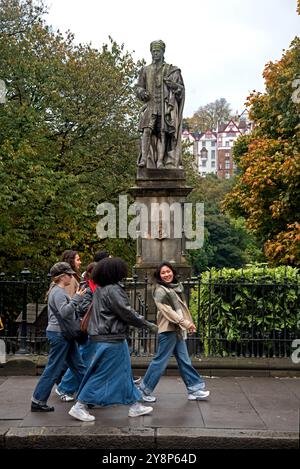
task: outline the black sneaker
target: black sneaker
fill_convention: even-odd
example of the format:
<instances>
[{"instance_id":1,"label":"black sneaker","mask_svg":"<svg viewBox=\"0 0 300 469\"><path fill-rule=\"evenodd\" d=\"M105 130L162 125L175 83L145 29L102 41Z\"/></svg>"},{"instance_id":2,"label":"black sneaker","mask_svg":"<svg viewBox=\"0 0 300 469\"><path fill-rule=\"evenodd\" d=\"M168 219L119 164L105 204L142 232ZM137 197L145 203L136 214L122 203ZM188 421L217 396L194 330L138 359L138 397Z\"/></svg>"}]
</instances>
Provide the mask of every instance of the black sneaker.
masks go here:
<instances>
[{"instance_id":1,"label":"black sneaker","mask_svg":"<svg viewBox=\"0 0 300 469\"><path fill-rule=\"evenodd\" d=\"M39 404L32 402L31 405L31 412L50 412L54 411L54 407L53 406L49 406L46 404Z\"/></svg>"}]
</instances>

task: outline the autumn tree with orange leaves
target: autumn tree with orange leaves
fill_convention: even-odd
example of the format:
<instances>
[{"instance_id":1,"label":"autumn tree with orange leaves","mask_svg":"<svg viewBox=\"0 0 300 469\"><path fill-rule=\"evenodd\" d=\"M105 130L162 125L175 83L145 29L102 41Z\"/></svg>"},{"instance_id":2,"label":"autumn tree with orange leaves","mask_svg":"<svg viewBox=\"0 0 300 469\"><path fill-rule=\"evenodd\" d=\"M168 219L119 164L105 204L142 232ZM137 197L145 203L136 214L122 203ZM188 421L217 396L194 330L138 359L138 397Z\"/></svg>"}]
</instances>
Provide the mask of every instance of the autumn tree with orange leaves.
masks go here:
<instances>
[{"instance_id":1,"label":"autumn tree with orange leaves","mask_svg":"<svg viewBox=\"0 0 300 469\"><path fill-rule=\"evenodd\" d=\"M297 36L292 42L290 48L284 52L282 58L274 63L270 62L266 66L263 74L266 86L266 93L253 92L248 99L249 115L255 126L251 134L240 137L234 148L234 155L239 171L236 184L233 189L226 197L223 205L234 216L241 215L246 218L248 227L264 242L265 255L269 259L270 263L275 265L282 264L296 266L300 266L300 222L299 218L300 198L300 40ZM300 15L300 1L298 1L298 12Z\"/></svg>"}]
</instances>

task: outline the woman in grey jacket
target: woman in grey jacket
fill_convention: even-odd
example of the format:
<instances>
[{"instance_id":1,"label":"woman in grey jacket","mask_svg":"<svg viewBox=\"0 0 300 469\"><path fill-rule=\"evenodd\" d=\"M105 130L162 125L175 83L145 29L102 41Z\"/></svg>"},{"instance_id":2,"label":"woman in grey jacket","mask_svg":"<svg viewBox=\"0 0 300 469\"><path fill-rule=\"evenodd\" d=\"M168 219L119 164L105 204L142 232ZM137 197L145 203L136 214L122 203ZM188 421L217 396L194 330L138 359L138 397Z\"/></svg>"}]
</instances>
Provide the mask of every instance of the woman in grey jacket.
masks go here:
<instances>
[{"instance_id":1,"label":"woman in grey jacket","mask_svg":"<svg viewBox=\"0 0 300 469\"><path fill-rule=\"evenodd\" d=\"M140 389L142 393L143 400L147 402L155 402L156 398L151 394L165 370L172 354L176 357L180 374L186 386L189 400L200 400L207 399L210 393L209 391L205 390L205 383L203 379L193 367L188 352L185 339L188 333L194 333L196 328L184 298L183 286L176 280L176 272L173 266L168 262L164 262L157 267L154 276L156 280L156 285L153 295L157 310L158 338L158 349L155 356L151 362L143 379L140 385Z\"/></svg>"},{"instance_id":2,"label":"woman in grey jacket","mask_svg":"<svg viewBox=\"0 0 300 469\"><path fill-rule=\"evenodd\" d=\"M72 277L74 273L69 264L65 262L58 262L50 270L52 281L48 294L48 325L46 331L47 338L50 343L50 348L47 365L35 389L32 397L31 408L31 412L45 412L54 411L54 407L47 405L47 401L54 385L60 376L65 367L66 362L80 382L82 380L86 368L82 361L76 340L67 340L63 335L59 324L58 317L75 319L76 308L81 301L85 291L78 289L72 300L67 294L65 290L66 286L70 285Z\"/></svg>"},{"instance_id":3,"label":"woman in grey jacket","mask_svg":"<svg viewBox=\"0 0 300 469\"><path fill-rule=\"evenodd\" d=\"M152 411L152 407L146 407L138 402L142 395L133 382L129 351L127 341L129 330L129 325L139 328L146 327L156 331L158 327L148 322L133 309L131 308L127 294L119 282L127 276L127 264L120 258L106 258L99 262L93 270L92 279L98 285L93 296L93 311L89 322L88 333L92 341L97 343L96 353L86 373L78 391L77 402L68 413L73 417L82 421L92 421L96 418L88 412L87 404L106 406L116 404L131 404L128 416L133 417L148 414Z\"/></svg>"}]
</instances>

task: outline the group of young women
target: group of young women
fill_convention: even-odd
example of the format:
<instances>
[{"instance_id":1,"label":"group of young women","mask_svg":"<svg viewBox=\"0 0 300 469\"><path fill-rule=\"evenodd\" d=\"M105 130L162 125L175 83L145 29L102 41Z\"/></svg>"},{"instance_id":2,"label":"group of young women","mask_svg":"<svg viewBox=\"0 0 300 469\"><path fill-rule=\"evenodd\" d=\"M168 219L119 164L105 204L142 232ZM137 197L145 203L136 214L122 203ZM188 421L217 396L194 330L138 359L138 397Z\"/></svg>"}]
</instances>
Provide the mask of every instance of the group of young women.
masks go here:
<instances>
[{"instance_id":1,"label":"group of young women","mask_svg":"<svg viewBox=\"0 0 300 469\"><path fill-rule=\"evenodd\" d=\"M94 287L91 293L91 282L83 289L76 285L76 290L72 297L67 294L66 289L70 286L76 272L67 261L56 263L50 271L52 282L48 296L48 325L46 333L50 344L50 348L47 365L33 393L31 407L32 412L47 412L55 410L47 402L54 384L58 382L67 365L69 369L55 392L61 397L71 396L63 400L74 400L70 394L77 392L77 400L68 413L73 417L82 421L94 421L96 417L89 412L91 407L118 404L130 405L128 417L136 417L152 413L153 407L143 404L155 402L156 398L152 394L167 366L170 356L174 355L177 361L180 374L186 386L189 400L200 400L207 399L209 395L203 379L193 367L186 346L186 334L197 331L184 298L183 286L176 280L176 272L172 264L164 261L156 270L154 276L156 281L153 293L154 300L157 308L157 325L148 322L131 307L128 297L121 282L127 275L127 265L122 259L106 257L93 265L91 280ZM129 333L129 326L140 328L147 327L153 332L158 332L158 349L141 382L139 388L135 385L132 374L127 338ZM93 305L88 327L88 345L80 349L75 340L67 340L61 331L58 316L74 316L81 310L85 311L91 301ZM89 348L88 359L84 359L83 348Z\"/></svg>"}]
</instances>

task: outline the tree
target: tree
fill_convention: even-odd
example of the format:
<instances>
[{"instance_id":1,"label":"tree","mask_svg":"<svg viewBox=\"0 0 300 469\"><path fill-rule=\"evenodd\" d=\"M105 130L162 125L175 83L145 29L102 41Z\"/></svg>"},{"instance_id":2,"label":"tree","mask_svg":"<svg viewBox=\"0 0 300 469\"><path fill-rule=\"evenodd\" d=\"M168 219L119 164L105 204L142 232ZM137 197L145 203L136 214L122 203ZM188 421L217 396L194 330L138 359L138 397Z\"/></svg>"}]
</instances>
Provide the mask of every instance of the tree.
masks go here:
<instances>
[{"instance_id":1,"label":"tree","mask_svg":"<svg viewBox=\"0 0 300 469\"><path fill-rule=\"evenodd\" d=\"M194 114L191 118L186 118L184 121L184 125L192 132L198 131L203 132L209 130L216 130L220 124L225 123L230 120L231 116L231 112L230 105L225 98L220 98L213 102L200 107Z\"/></svg>"},{"instance_id":2,"label":"tree","mask_svg":"<svg viewBox=\"0 0 300 469\"><path fill-rule=\"evenodd\" d=\"M291 44L289 50L285 51L281 59L275 63L271 62L266 65L263 76L265 80L266 88L266 93L253 92L248 99L249 114L255 125L254 130L250 136L241 136L234 147L234 157L239 169L236 185L225 198L224 206L235 216L244 216L247 220L247 225L265 245L265 254L271 263L278 264L300 265L300 230L299 217L300 195L300 38L295 38Z\"/></svg>"},{"instance_id":3,"label":"tree","mask_svg":"<svg viewBox=\"0 0 300 469\"><path fill-rule=\"evenodd\" d=\"M195 188L189 197L189 201L194 203L199 202L204 202L204 245L202 249L189 251L189 259L195 273L197 274L206 270L212 267L220 268L227 267L237 268L249 263L260 262L264 260L260 247L246 228L243 219L234 220L222 212L220 206L221 202L225 195L231 189L233 184L232 180L222 180L213 175L209 175L205 178L201 178L194 170L185 164L187 171L187 183Z\"/></svg>"},{"instance_id":4,"label":"tree","mask_svg":"<svg viewBox=\"0 0 300 469\"><path fill-rule=\"evenodd\" d=\"M96 235L96 205L104 201L117 202L119 193L125 192L133 180L135 171L137 103L132 89L141 64L135 63L130 54L112 40L99 51L86 44L75 45L72 33L63 35L59 32L53 32L43 19L46 12L43 3L30 0L2 0L0 18L0 75L5 81L7 89L7 99L5 104L0 106L0 180L2 189L0 193L0 261L4 269L23 266L25 258L33 268L38 266L47 269L62 251L73 246L90 258L94 247L98 250L100 242ZM123 243L129 258L134 257L134 247L129 253L127 248L133 243ZM119 242L115 247L122 250Z\"/></svg>"}]
</instances>

